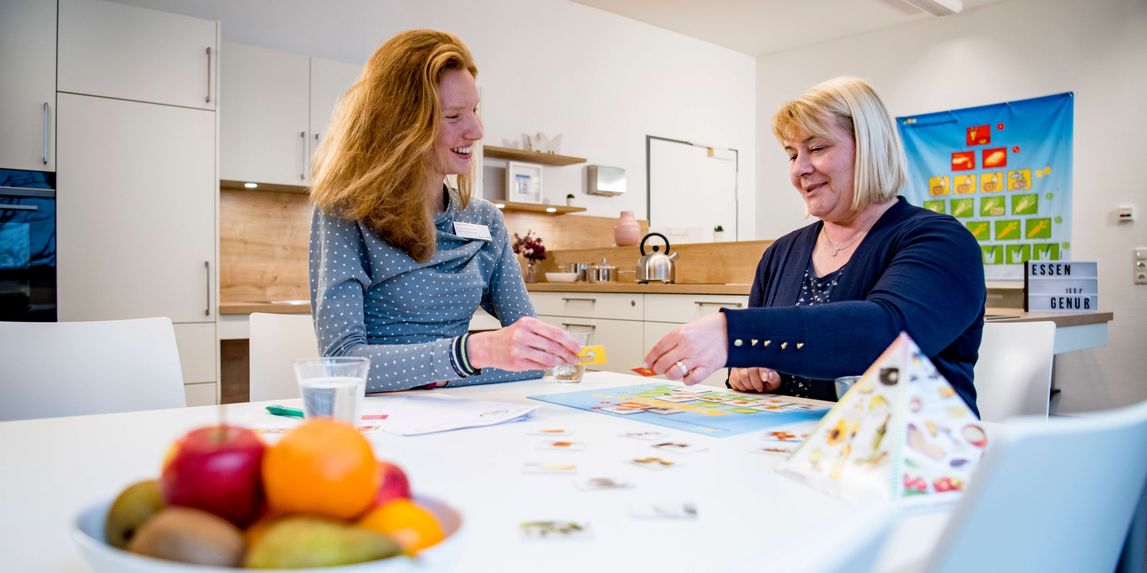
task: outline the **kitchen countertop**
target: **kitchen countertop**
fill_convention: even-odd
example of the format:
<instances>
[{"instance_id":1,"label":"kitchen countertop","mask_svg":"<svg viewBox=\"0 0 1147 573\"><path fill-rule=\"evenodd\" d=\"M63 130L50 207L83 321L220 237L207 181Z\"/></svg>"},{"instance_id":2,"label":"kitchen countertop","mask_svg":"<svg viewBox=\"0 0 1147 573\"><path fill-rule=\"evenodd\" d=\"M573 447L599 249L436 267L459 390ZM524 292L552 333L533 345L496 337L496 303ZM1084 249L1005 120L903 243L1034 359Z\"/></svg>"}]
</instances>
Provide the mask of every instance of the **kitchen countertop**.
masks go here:
<instances>
[{"instance_id":1,"label":"kitchen countertop","mask_svg":"<svg viewBox=\"0 0 1147 573\"><path fill-rule=\"evenodd\" d=\"M751 285L681 284L592 283L533 283L526 286L529 292L617 293L690 295L694 294L747 296ZM1028 313L1016 308L990 308L986 308L986 320L994 322L1024 322L1048 320L1060 327L1107 323L1113 320L1113 312L1055 313L1042 312ZM308 314L312 311L308 300L288 300L284 301L245 301L220 303L219 315L245 315L255 312L293 314Z\"/></svg>"}]
</instances>

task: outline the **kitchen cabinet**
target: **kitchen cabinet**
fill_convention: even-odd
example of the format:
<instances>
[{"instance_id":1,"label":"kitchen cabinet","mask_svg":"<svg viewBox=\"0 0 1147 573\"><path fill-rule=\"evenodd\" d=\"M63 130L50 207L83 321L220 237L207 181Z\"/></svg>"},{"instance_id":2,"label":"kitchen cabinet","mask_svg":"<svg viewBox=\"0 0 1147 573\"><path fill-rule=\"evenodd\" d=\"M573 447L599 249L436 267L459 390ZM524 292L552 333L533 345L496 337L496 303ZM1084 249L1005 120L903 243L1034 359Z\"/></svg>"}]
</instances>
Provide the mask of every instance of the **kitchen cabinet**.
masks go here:
<instances>
[{"instance_id":1,"label":"kitchen cabinet","mask_svg":"<svg viewBox=\"0 0 1147 573\"><path fill-rule=\"evenodd\" d=\"M623 373L640 364L644 355L643 338L643 294L603 293L538 292L529 294L540 320L564 328L591 331L591 344L605 345L608 363L601 370Z\"/></svg>"},{"instance_id":2,"label":"kitchen cabinet","mask_svg":"<svg viewBox=\"0 0 1147 573\"><path fill-rule=\"evenodd\" d=\"M59 308L60 320L98 320L167 315L176 323L214 321L215 199L214 112L60 93L58 200Z\"/></svg>"},{"instance_id":3,"label":"kitchen cabinet","mask_svg":"<svg viewBox=\"0 0 1147 573\"><path fill-rule=\"evenodd\" d=\"M226 42L223 48L222 96L226 102L221 112L221 180L295 186L309 186L311 158L328 126L332 110L339 97L352 85L360 70L360 66L251 46Z\"/></svg>"},{"instance_id":4,"label":"kitchen cabinet","mask_svg":"<svg viewBox=\"0 0 1147 573\"><path fill-rule=\"evenodd\" d=\"M56 34L57 10L55 2L40 0L4 0L0 5L0 69L4 70L4 77L0 85L0 123L3 127L3 136L0 140L0 168L45 171L55 171L54 128L56 89Z\"/></svg>"},{"instance_id":5,"label":"kitchen cabinet","mask_svg":"<svg viewBox=\"0 0 1147 573\"><path fill-rule=\"evenodd\" d=\"M593 332L593 344L605 345L608 361L604 370L626 373L632 368L640 365L648 349L664 336L681 325L726 307L731 308L743 308L747 306L747 296L577 292L531 292L530 297L540 320L566 328L588 329ZM704 380L705 384L723 387L727 371L722 368Z\"/></svg>"},{"instance_id":6,"label":"kitchen cabinet","mask_svg":"<svg viewBox=\"0 0 1147 573\"><path fill-rule=\"evenodd\" d=\"M59 94L58 161L58 316L61 321L102 320L166 315L174 321L187 383L215 383L217 368L215 335L216 269L215 223L217 184L215 173L215 112L63 93ZM201 396L206 392L201 387L194 395Z\"/></svg>"},{"instance_id":7,"label":"kitchen cabinet","mask_svg":"<svg viewBox=\"0 0 1147 573\"><path fill-rule=\"evenodd\" d=\"M646 348L650 348L660 339L679 326L715 312L719 312L721 308L746 308L748 301L748 296L722 295L680 295L644 294L645 316L643 335ZM701 382L702 384L723 387L727 374L726 368L720 368Z\"/></svg>"},{"instance_id":8,"label":"kitchen cabinet","mask_svg":"<svg viewBox=\"0 0 1147 573\"><path fill-rule=\"evenodd\" d=\"M325 59L310 57L310 105L309 109L310 123L310 156L313 157L328 129L336 105L344 94L357 81L363 66Z\"/></svg>"},{"instance_id":9,"label":"kitchen cabinet","mask_svg":"<svg viewBox=\"0 0 1147 573\"><path fill-rule=\"evenodd\" d=\"M58 91L208 110L216 110L218 83L218 22L97 0L59 0L59 17Z\"/></svg>"}]
</instances>

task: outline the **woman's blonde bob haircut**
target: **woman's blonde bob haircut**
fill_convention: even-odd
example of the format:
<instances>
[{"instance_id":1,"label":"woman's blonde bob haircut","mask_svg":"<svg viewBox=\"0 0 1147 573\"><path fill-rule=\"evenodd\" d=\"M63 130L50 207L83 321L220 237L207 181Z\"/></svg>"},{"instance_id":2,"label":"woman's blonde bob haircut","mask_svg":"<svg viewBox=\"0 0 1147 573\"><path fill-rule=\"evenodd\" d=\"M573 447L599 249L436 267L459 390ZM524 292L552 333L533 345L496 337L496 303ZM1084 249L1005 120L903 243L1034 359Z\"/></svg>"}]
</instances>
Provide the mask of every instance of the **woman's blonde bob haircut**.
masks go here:
<instances>
[{"instance_id":1,"label":"woman's blonde bob haircut","mask_svg":"<svg viewBox=\"0 0 1147 573\"><path fill-rule=\"evenodd\" d=\"M830 137L827 121L834 121L838 126L852 132L855 142L854 181L852 208L855 213L874 203L883 203L896 197L907 182L906 158L895 124L878 96L868 83L858 78L838 77L817 85L798 98L782 106L774 116L772 126L774 135L780 142L793 141L798 135L822 137Z\"/></svg>"},{"instance_id":2,"label":"woman's blonde bob haircut","mask_svg":"<svg viewBox=\"0 0 1147 573\"><path fill-rule=\"evenodd\" d=\"M389 244L404 251L417 261L425 262L434 255L436 236L431 209L427 205L426 190L432 176L433 147L438 133L442 115L438 90L444 72L463 69L476 77L477 69L469 51L458 38L448 33L431 30L412 30L400 33L383 44L368 61L357 81L338 103L329 130L316 155L312 168L312 198L317 206L332 215L365 223ZM469 203L473 173L458 176L458 186L462 208Z\"/></svg>"}]
</instances>

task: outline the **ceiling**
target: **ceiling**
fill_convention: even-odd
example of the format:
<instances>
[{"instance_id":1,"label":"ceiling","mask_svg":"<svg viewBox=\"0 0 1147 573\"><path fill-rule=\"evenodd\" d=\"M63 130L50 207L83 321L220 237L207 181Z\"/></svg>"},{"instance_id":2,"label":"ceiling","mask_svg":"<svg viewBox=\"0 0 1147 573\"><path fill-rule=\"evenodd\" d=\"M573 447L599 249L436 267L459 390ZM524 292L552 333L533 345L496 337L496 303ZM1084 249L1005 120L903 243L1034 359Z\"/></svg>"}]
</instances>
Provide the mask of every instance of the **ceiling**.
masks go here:
<instances>
[{"instance_id":1,"label":"ceiling","mask_svg":"<svg viewBox=\"0 0 1147 573\"><path fill-rule=\"evenodd\" d=\"M572 0L578 3L630 18L754 56L789 50L822 42L928 19L935 17L901 0ZM964 12L1003 0L963 0Z\"/></svg>"}]
</instances>

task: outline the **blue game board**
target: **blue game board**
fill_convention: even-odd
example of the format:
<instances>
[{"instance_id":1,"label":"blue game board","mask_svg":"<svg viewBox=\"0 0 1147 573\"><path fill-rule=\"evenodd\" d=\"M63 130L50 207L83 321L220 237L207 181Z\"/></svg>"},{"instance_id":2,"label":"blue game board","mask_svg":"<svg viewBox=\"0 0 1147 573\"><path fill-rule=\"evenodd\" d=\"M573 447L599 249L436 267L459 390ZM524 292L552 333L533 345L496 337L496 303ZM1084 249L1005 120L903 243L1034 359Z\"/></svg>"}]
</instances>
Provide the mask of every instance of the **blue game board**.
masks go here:
<instances>
[{"instance_id":1,"label":"blue game board","mask_svg":"<svg viewBox=\"0 0 1147 573\"><path fill-rule=\"evenodd\" d=\"M793 401L784 396L768 395L750 395L721 390L656 383L532 396L528 398L603 414L630 419L716 437L726 437L798 422L819 420L829 409L821 407L815 407Z\"/></svg>"}]
</instances>

